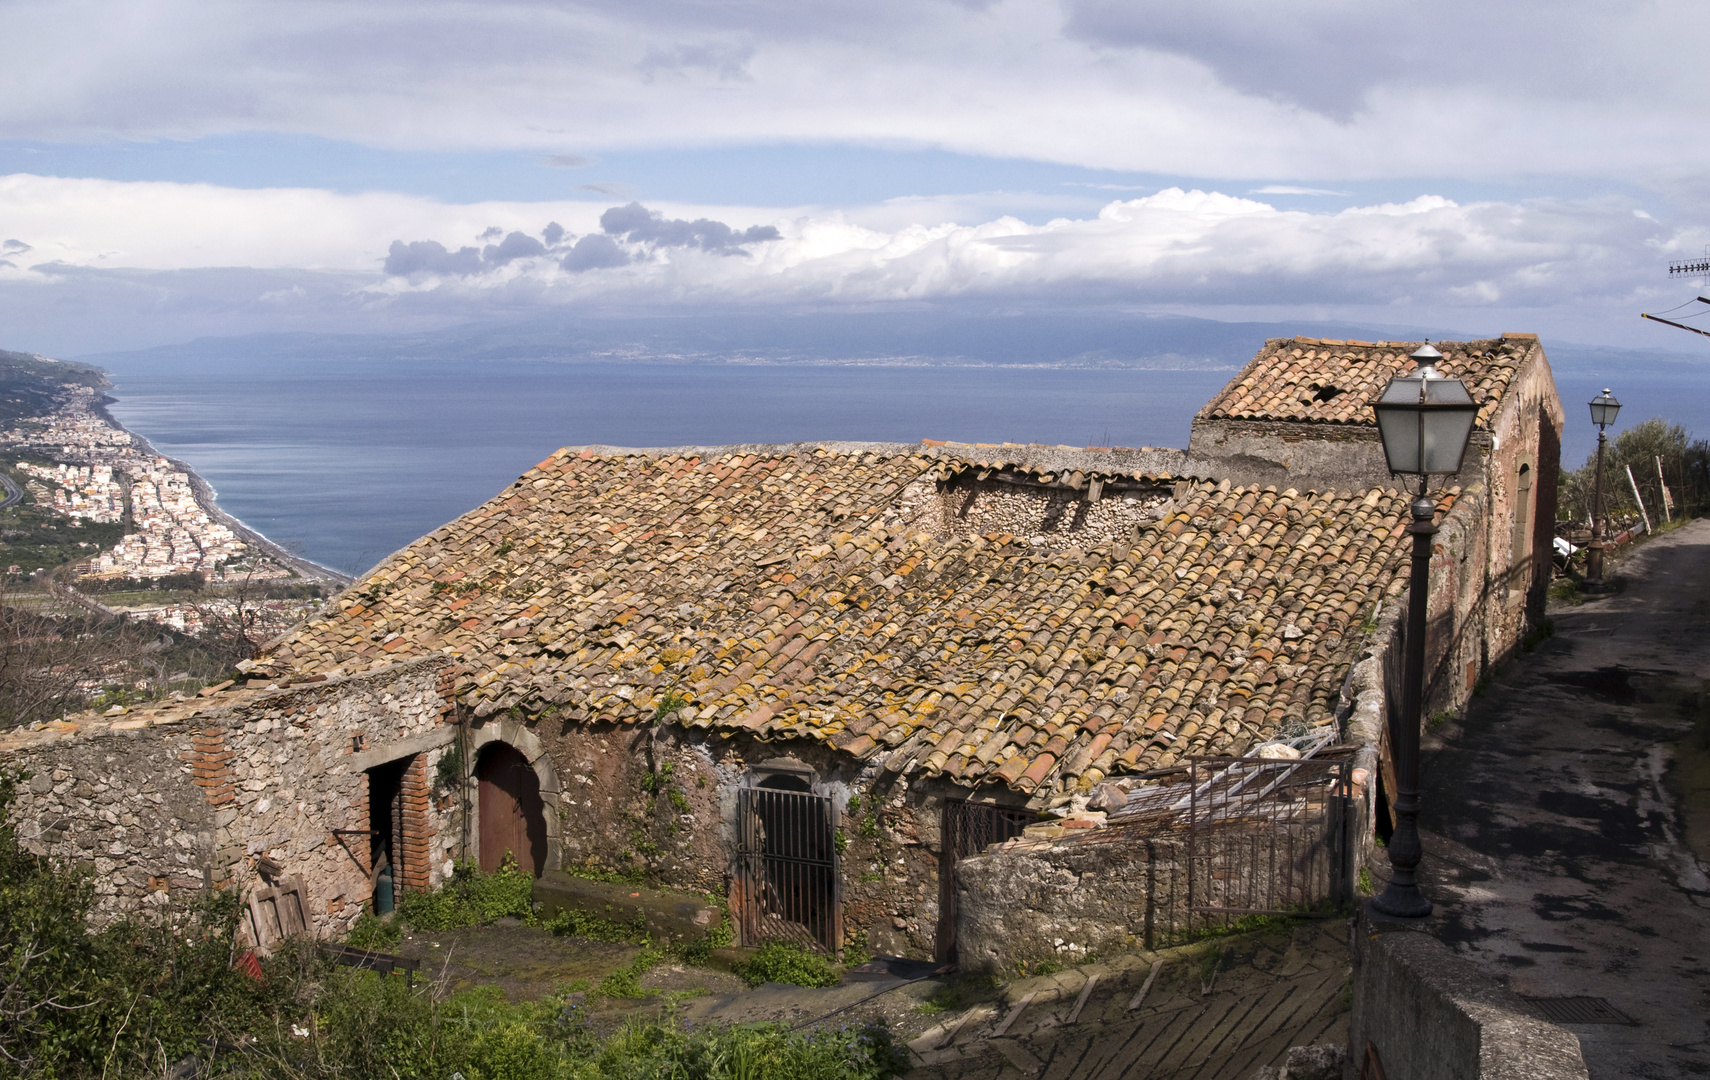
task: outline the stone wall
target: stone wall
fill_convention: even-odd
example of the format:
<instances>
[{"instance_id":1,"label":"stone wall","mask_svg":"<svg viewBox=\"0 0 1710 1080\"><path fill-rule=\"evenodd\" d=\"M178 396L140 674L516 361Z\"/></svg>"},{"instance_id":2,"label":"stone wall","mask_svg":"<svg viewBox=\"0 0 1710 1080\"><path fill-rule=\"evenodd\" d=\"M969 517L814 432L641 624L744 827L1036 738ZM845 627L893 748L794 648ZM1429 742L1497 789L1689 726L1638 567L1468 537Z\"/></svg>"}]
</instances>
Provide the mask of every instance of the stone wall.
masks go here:
<instances>
[{"instance_id":1,"label":"stone wall","mask_svg":"<svg viewBox=\"0 0 1710 1080\"><path fill-rule=\"evenodd\" d=\"M224 695L123 720L53 725L9 738L0 765L30 773L11 812L27 847L67 864L88 865L97 874L98 917L109 918L190 888L230 888L245 892L261 884L255 861L264 856L305 885L314 927L321 934L343 932L363 909L371 894L367 769L405 759L402 803L404 815L402 880L406 888L425 889L440 884L461 841L456 799L433 788L435 765L455 736L445 659L434 658L355 677Z\"/></svg>"},{"instance_id":2,"label":"stone wall","mask_svg":"<svg viewBox=\"0 0 1710 1080\"><path fill-rule=\"evenodd\" d=\"M779 763L812 771L814 791L831 797L841 868L845 941L862 937L873 950L900 955L931 956L938 927L940 823L944 797L966 795L941 782L911 780L814 743L803 741L766 742L666 724L654 729L599 723L558 723L546 717L527 724L550 758L560 786L555 809L561 865L565 871L630 874L660 888L728 896L736 868L737 793L755 771Z\"/></svg>"},{"instance_id":3,"label":"stone wall","mask_svg":"<svg viewBox=\"0 0 1710 1080\"><path fill-rule=\"evenodd\" d=\"M182 725L168 729L116 731L105 737L43 744L14 755L0 765L27 774L11 816L25 847L65 865L92 871L97 914L105 919L224 881L237 850L227 837L216 843L221 827L235 819L229 786L219 791L225 802L217 807L198 783L202 769L193 765L207 744Z\"/></svg>"},{"instance_id":4,"label":"stone wall","mask_svg":"<svg viewBox=\"0 0 1710 1080\"><path fill-rule=\"evenodd\" d=\"M1575 1035L1538 1018L1518 996L1482 974L1442 942L1417 929L1373 920L1362 910L1353 931L1353 1002L1347 1059L1351 1075L1366 1076L1368 1055L1374 1056L1385 1080L1584 1080L1588 1074Z\"/></svg>"},{"instance_id":5,"label":"stone wall","mask_svg":"<svg viewBox=\"0 0 1710 1080\"><path fill-rule=\"evenodd\" d=\"M1019 838L959 865L958 962L964 970L1013 975L1048 960L1069 964L1170 944L1188 931L1186 844L1180 834L1156 837L1136 827L1112 827L1065 839Z\"/></svg>"}]
</instances>

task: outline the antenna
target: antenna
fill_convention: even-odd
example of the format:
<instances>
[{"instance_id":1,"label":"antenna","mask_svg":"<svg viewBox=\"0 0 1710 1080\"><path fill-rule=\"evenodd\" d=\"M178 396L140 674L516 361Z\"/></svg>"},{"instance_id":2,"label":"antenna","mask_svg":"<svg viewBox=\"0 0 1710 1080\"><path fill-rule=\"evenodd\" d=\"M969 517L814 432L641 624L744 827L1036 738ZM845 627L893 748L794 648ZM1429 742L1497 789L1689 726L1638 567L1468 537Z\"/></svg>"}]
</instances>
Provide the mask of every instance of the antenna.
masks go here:
<instances>
[{"instance_id":1,"label":"antenna","mask_svg":"<svg viewBox=\"0 0 1710 1080\"><path fill-rule=\"evenodd\" d=\"M1710 291L1710 245L1706 245L1705 253L1701 258L1669 264L1668 273L1670 277L1699 277L1701 289ZM1703 336L1710 337L1710 331L1705 330L1653 314L1641 312L1641 318L1691 332ZM1710 298L1700 295L1695 300L1710 306ZM1666 312L1673 313L1695 301L1688 301ZM1694 316L1688 315L1681 318L1690 318Z\"/></svg>"}]
</instances>

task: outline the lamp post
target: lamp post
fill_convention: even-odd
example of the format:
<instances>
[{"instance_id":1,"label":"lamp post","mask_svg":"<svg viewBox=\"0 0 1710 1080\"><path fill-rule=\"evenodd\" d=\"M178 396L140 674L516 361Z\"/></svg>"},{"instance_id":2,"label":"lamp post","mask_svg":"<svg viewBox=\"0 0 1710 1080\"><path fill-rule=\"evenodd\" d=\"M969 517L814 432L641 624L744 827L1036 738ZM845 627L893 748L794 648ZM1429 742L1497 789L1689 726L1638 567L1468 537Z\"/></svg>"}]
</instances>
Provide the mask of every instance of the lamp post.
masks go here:
<instances>
[{"instance_id":1,"label":"lamp post","mask_svg":"<svg viewBox=\"0 0 1710 1080\"><path fill-rule=\"evenodd\" d=\"M1604 455L1606 440L1605 428L1615 422L1621 405L1606 387L1601 395L1589 402L1592 420L1599 428L1592 514L1592 538L1588 548L1585 588L1595 591L1602 588L1603 553L1605 549L1602 515L1602 487Z\"/></svg>"},{"instance_id":2,"label":"lamp post","mask_svg":"<svg viewBox=\"0 0 1710 1080\"><path fill-rule=\"evenodd\" d=\"M1390 743L1396 780L1393 806L1397 822L1387 849L1393 874L1385 890L1370 902L1373 909L1391 917L1418 918L1429 915L1433 907L1417 887L1417 868L1423 854L1416 821L1419 813L1419 757L1430 562L1436 505L1426 492L1430 475L1458 473L1479 407L1460 380L1439 375L1434 365L1443 356L1427 342L1411 355L1417 366L1411 374L1391 379L1373 406L1390 473L1419 477L1419 490L1410 507L1412 521L1407 531L1413 536L1401 708L1391 713Z\"/></svg>"}]
</instances>

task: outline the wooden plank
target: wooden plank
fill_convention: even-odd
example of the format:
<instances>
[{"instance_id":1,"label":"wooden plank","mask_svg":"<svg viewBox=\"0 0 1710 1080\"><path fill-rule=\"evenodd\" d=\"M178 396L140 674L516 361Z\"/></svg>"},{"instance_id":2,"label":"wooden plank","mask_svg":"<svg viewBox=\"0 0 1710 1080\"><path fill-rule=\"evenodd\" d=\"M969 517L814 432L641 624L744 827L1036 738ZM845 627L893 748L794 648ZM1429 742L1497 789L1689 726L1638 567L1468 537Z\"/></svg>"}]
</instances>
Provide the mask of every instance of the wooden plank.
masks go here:
<instances>
[{"instance_id":1,"label":"wooden plank","mask_svg":"<svg viewBox=\"0 0 1710 1080\"><path fill-rule=\"evenodd\" d=\"M1038 991L1031 991L1022 997L1018 1003L1013 1007L1001 1023L991 1033L991 1037L1000 1037L1004 1035L1038 994Z\"/></svg>"},{"instance_id":2,"label":"wooden plank","mask_svg":"<svg viewBox=\"0 0 1710 1080\"><path fill-rule=\"evenodd\" d=\"M1099 979L1099 974L1091 974L1088 978L1071 1011L1066 1019L1064 1024L1071 1025L1076 1024L1084 1007Z\"/></svg>"},{"instance_id":3,"label":"wooden plank","mask_svg":"<svg viewBox=\"0 0 1710 1080\"><path fill-rule=\"evenodd\" d=\"M1164 964L1163 959L1154 962L1148 975L1143 984L1128 1004L1125 1011L1131 1012L1140 1008Z\"/></svg>"}]
</instances>

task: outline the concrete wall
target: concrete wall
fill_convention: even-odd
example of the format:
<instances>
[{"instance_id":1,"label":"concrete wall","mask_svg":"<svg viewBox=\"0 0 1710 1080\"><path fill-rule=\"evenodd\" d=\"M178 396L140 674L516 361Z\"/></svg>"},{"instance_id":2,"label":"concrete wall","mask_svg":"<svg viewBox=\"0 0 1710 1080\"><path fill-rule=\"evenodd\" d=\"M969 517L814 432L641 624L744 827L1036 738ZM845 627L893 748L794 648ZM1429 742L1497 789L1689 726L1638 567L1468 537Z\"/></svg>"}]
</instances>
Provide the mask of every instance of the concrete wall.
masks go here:
<instances>
[{"instance_id":1,"label":"concrete wall","mask_svg":"<svg viewBox=\"0 0 1710 1080\"><path fill-rule=\"evenodd\" d=\"M406 758L404 885L417 890L439 885L457 850L455 795L433 788L434 767L455 736L443 658L406 664L359 677L337 678L222 701L218 695L188 717L160 716L39 732L0 763L31 774L11 812L26 846L66 864L87 865L97 873L98 917L109 918L190 888L217 887L247 891L262 885L254 860L264 855L306 886L310 917L318 934L342 933L363 909L371 893L368 838L368 768Z\"/></svg>"},{"instance_id":2,"label":"concrete wall","mask_svg":"<svg viewBox=\"0 0 1710 1080\"><path fill-rule=\"evenodd\" d=\"M1348 1077L1359 1077L1369 1049L1377 1055L1386 1080L1582 1080L1588 1076L1575 1035L1536 1017L1521 998L1479 972L1446 945L1418 929L1391 929L1363 914L1354 923L1353 1006L1348 1057Z\"/></svg>"}]
</instances>

